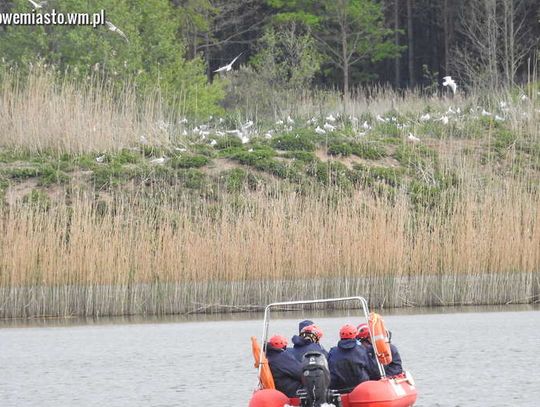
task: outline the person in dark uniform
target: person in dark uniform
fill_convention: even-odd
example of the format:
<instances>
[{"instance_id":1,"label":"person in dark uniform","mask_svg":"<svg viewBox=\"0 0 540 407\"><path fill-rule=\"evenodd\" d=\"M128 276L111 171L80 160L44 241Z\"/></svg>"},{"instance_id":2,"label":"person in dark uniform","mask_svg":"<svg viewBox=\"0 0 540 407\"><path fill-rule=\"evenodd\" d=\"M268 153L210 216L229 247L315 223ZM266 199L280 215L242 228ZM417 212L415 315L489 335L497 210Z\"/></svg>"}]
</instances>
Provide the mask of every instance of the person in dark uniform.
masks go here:
<instances>
[{"instance_id":1,"label":"person in dark uniform","mask_svg":"<svg viewBox=\"0 0 540 407\"><path fill-rule=\"evenodd\" d=\"M287 349L288 339L279 335L273 335L267 343L266 354L275 385L276 389L282 392L289 397L295 397L297 392L302 386L302 365Z\"/></svg>"},{"instance_id":2,"label":"person in dark uniform","mask_svg":"<svg viewBox=\"0 0 540 407\"><path fill-rule=\"evenodd\" d=\"M330 388L342 391L349 391L362 382L369 380L369 363L367 350L356 341L357 329L354 325L347 324L340 328L340 340L337 345L330 350L328 357L329 368L331 376Z\"/></svg>"},{"instance_id":3,"label":"person in dark uniform","mask_svg":"<svg viewBox=\"0 0 540 407\"><path fill-rule=\"evenodd\" d=\"M296 359L300 362L302 362L302 359L305 353L309 351L316 351L322 353L326 358L328 355L328 353L319 342L323 335L323 333L321 329L315 325L308 325L301 329L300 335L296 335L292 337L293 347L287 350L292 353Z\"/></svg>"},{"instance_id":4,"label":"person in dark uniform","mask_svg":"<svg viewBox=\"0 0 540 407\"><path fill-rule=\"evenodd\" d=\"M371 340L369 328L367 324L362 324L357 327L358 333L356 338L366 350L368 354L370 365L369 370L370 380L380 380L380 373L376 361L376 357ZM392 362L384 367L385 373L387 377L399 375L403 373L401 357L396 346L390 343L390 347L392 359Z\"/></svg>"}]
</instances>

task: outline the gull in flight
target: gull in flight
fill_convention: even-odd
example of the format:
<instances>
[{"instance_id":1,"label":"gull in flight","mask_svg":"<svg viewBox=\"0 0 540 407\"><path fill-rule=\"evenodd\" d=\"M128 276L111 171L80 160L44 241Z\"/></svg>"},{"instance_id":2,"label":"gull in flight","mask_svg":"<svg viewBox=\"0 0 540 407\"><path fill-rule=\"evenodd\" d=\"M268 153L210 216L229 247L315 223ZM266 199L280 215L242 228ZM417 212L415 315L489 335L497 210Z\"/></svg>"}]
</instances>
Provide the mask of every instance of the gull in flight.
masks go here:
<instances>
[{"instance_id":1,"label":"gull in flight","mask_svg":"<svg viewBox=\"0 0 540 407\"><path fill-rule=\"evenodd\" d=\"M232 66L236 61L243 53L242 51L238 56L237 56L228 64L219 68L212 72L229 72L231 69L232 71Z\"/></svg>"},{"instance_id":2,"label":"gull in flight","mask_svg":"<svg viewBox=\"0 0 540 407\"><path fill-rule=\"evenodd\" d=\"M35 10L42 9L44 5L47 5L47 2L45 1L39 2L41 3L36 3L36 2L32 0L28 0L32 5Z\"/></svg>"},{"instance_id":3,"label":"gull in flight","mask_svg":"<svg viewBox=\"0 0 540 407\"><path fill-rule=\"evenodd\" d=\"M453 94L455 94L456 93L457 85L453 79L452 80L451 76L447 76L443 77L443 86L449 86L452 90Z\"/></svg>"},{"instance_id":4,"label":"gull in flight","mask_svg":"<svg viewBox=\"0 0 540 407\"><path fill-rule=\"evenodd\" d=\"M119 35L128 42L130 41L128 39L124 32L122 31L117 27L109 21L106 21L105 23L108 29L113 32L117 33Z\"/></svg>"}]
</instances>

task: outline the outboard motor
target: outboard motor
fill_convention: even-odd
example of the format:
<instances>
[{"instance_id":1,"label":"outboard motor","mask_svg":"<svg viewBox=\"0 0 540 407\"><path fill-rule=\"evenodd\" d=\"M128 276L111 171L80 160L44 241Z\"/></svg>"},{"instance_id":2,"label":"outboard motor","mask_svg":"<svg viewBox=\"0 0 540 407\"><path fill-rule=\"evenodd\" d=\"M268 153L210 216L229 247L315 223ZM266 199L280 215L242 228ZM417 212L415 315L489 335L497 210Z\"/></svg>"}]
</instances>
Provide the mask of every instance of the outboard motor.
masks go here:
<instances>
[{"instance_id":1,"label":"outboard motor","mask_svg":"<svg viewBox=\"0 0 540 407\"><path fill-rule=\"evenodd\" d=\"M302 407L319 407L326 403L332 404L337 407L341 407L341 403L339 393L329 390L330 380L330 374L326 358L322 353L314 351L309 351L303 355L302 366L303 376L302 380L305 390L299 391Z\"/></svg>"}]
</instances>

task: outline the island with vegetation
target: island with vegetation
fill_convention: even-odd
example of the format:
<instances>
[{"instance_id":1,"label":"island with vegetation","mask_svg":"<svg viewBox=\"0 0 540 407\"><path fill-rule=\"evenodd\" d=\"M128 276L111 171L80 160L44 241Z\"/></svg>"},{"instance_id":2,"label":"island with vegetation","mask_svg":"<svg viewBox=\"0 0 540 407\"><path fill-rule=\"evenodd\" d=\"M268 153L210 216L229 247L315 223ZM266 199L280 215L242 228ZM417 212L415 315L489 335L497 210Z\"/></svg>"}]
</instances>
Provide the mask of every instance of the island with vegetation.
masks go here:
<instances>
[{"instance_id":1,"label":"island with vegetation","mask_svg":"<svg viewBox=\"0 0 540 407\"><path fill-rule=\"evenodd\" d=\"M461 10L463 21L442 0L428 3L440 12L440 24L428 29L445 36L445 41L435 40L414 25L422 20L422 1L393 2L361 0L328 2L306 1L57 1L55 9L91 12L103 7L114 26L1 26L0 31L0 263L0 318L250 311L277 300L364 295L373 307L399 307L526 303L540 302L540 84L537 73L539 26L526 10L527 1L504 1L521 7L486 9L496 21L520 21L527 28L515 33L501 23L493 33L480 14ZM0 7L3 13L25 12L31 4L21 0ZM491 2L471 2L479 10ZM433 47L444 47L444 54L433 52ZM37 12L48 12L45 4Z\"/></svg>"}]
</instances>

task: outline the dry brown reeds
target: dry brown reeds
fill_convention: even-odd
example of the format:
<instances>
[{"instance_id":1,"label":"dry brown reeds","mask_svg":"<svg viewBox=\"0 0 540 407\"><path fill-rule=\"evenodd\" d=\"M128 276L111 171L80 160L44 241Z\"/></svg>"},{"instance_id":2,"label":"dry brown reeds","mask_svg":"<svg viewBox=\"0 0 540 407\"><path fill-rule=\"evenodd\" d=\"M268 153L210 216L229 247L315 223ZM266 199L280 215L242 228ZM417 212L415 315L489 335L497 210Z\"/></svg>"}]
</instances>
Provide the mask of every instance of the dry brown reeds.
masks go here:
<instances>
[{"instance_id":1,"label":"dry brown reeds","mask_svg":"<svg viewBox=\"0 0 540 407\"><path fill-rule=\"evenodd\" d=\"M194 199L173 186L158 193L160 201L136 192L118 194L106 207L96 203L95 195L71 192L68 201L57 201L45 206L22 202L0 208L0 317L91 315L154 314L246 309L276 300L341 296L355 294L366 295L373 305L396 306L521 303L540 301L540 198L535 157L530 153L527 171L504 173L513 163L499 171L496 163L479 166L479 154L457 149L441 155L441 171L448 169L458 174L460 182L443 190L437 205L415 206L406 190L398 187L386 199L362 188L348 194L332 191L298 194L279 187L236 195L223 194L216 200ZM155 123L163 118L163 110L154 97L141 105L127 87L123 94L98 83L82 85L66 81L59 84L42 72L24 85L8 75L2 85L0 117L1 146L35 152L49 149L61 152L79 152L113 150L136 144L142 135L150 142L166 142L166 136ZM511 110L508 121L519 136L538 138L539 125L533 104ZM368 102L357 101L348 107L352 113L392 108L392 93ZM421 111L425 99L413 95L396 106ZM316 110L315 101L297 108L307 116ZM455 101L433 99L441 111ZM453 137L451 133L430 143L445 143ZM511 152L515 144L503 146ZM473 98L466 103L477 106Z\"/></svg>"},{"instance_id":2,"label":"dry brown reeds","mask_svg":"<svg viewBox=\"0 0 540 407\"><path fill-rule=\"evenodd\" d=\"M165 112L158 93L153 93L142 99L136 96L135 87L128 83L121 87L113 86L111 82L97 77L91 77L84 81L72 79L67 76L60 77L53 71L38 68L25 78L11 72L3 72L1 76L0 109L0 126L2 133L1 146L39 152L46 150L73 153L116 150L136 145L143 138L150 143L162 143L167 141L167 135L157 124L164 120Z\"/></svg>"},{"instance_id":3,"label":"dry brown reeds","mask_svg":"<svg viewBox=\"0 0 540 407\"><path fill-rule=\"evenodd\" d=\"M242 200L225 198L217 208L209 203L189 204L179 196L171 196L168 203L157 206L135 198L119 199L106 211L95 206L93 200L80 195L68 206L61 204L46 209L23 205L6 209L1 219L0 258L0 315L7 317L46 315L111 315L138 313L173 313L203 310L212 305L243 308L273 300L365 294L373 304L391 306L531 302L538 300L540 255L540 197L520 185L492 183L482 193L465 187L453 202L443 208L420 211L413 209L403 194L392 202L359 192L351 196L338 196L328 193L309 196L287 193L272 198L263 192L246 195Z\"/></svg>"}]
</instances>

